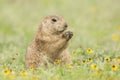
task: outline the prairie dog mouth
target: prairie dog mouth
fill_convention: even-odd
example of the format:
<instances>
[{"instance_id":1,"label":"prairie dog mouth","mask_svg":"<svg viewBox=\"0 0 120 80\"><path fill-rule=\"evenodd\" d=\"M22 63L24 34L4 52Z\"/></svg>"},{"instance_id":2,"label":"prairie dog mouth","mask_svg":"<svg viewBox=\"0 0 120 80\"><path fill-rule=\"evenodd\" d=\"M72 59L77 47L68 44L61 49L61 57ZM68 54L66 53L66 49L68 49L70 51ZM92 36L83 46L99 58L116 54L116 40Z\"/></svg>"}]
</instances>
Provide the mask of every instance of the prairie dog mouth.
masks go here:
<instances>
[{"instance_id":1,"label":"prairie dog mouth","mask_svg":"<svg viewBox=\"0 0 120 80\"><path fill-rule=\"evenodd\" d=\"M59 30L59 32L63 32L67 30L67 28L65 27L61 30Z\"/></svg>"},{"instance_id":2,"label":"prairie dog mouth","mask_svg":"<svg viewBox=\"0 0 120 80\"><path fill-rule=\"evenodd\" d=\"M62 29L64 30L58 31L60 32L64 32L66 30Z\"/></svg>"}]
</instances>

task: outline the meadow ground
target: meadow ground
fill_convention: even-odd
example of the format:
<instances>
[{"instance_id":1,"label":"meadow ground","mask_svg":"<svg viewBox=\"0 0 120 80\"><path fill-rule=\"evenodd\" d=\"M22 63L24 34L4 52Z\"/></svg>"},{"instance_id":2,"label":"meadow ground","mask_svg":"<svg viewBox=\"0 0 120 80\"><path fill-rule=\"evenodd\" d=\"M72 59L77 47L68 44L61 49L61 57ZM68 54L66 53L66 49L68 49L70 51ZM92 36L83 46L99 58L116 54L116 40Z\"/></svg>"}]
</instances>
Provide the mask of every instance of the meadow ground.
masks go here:
<instances>
[{"instance_id":1,"label":"meadow ground","mask_svg":"<svg viewBox=\"0 0 120 80\"><path fill-rule=\"evenodd\" d=\"M120 37L120 0L0 0L0 80L119 80L120 78ZM72 56L73 62L72 64L67 64L63 66L59 65L60 61L56 62L57 66L49 65L48 69L43 67L36 70L35 70L31 66L31 69L26 69L24 65L26 49L32 40L37 30L39 24L43 17L47 15L52 15L50 14L55 14L62 15L68 23L69 24L69 28L74 32L74 36L70 42L69 48L71 56Z\"/></svg>"}]
</instances>

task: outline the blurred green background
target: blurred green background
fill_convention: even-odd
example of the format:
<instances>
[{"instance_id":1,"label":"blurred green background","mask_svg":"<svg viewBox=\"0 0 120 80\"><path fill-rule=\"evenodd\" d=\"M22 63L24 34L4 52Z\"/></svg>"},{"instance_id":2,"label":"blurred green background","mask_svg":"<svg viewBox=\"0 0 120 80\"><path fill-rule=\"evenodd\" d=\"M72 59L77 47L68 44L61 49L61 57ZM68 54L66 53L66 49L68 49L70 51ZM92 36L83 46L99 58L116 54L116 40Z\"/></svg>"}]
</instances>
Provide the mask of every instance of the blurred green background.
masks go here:
<instances>
[{"instance_id":1,"label":"blurred green background","mask_svg":"<svg viewBox=\"0 0 120 80\"><path fill-rule=\"evenodd\" d=\"M80 48L85 49L90 47L91 48L98 52L103 50L106 51L106 54L117 55L115 54L120 55L120 43L119 39L120 33L120 0L0 0L0 57L1 57L0 61L1 64L4 63L6 64L10 62L10 60L15 54L19 54L18 61L20 61L22 65L24 62L24 56L26 52L26 49L28 45L33 39L39 25L42 19L46 16L55 14L63 16L69 25L70 30L72 30L74 34L69 47L70 51L74 50L80 47Z\"/></svg>"}]
</instances>

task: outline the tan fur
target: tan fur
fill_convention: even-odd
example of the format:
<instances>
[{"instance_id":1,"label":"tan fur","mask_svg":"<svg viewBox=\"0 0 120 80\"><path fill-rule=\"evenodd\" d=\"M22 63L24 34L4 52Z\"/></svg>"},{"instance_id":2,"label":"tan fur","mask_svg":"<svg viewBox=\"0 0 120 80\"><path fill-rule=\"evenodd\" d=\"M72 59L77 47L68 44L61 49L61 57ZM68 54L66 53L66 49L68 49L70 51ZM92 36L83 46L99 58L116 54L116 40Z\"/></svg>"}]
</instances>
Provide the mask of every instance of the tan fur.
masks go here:
<instances>
[{"instance_id":1,"label":"tan fur","mask_svg":"<svg viewBox=\"0 0 120 80\"><path fill-rule=\"evenodd\" d=\"M69 53L67 49L68 43L71 38L73 34L72 32L68 31L66 31L67 27L67 24L63 18L59 16L54 15L52 16L48 16L44 18L39 27L35 37L31 44L28 47L26 56L25 60L25 64L27 68L29 68L33 66L36 67L38 67L42 65L46 65L49 62L54 63L55 59L59 59L64 63L69 63L71 62L71 58Z\"/></svg>"}]
</instances>

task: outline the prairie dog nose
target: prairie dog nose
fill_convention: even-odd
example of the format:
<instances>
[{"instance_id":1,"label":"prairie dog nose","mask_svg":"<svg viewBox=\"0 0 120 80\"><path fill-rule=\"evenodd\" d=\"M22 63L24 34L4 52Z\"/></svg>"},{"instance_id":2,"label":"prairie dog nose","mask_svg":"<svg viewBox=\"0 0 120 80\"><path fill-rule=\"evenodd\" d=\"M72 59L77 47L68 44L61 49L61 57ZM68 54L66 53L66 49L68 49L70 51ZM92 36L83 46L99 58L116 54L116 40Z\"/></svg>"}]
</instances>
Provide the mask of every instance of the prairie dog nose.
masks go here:
<instances>
[{"instance_id":1,"label":"prairie dog nose","mask_svg":"<svg viewBox=\"0 0 120 80\"><path fill-rule=\"evenodd\" d=\"M65 24L64 27L67 28L68 26L69 25Z\"/></svg>"}]
</instances>

